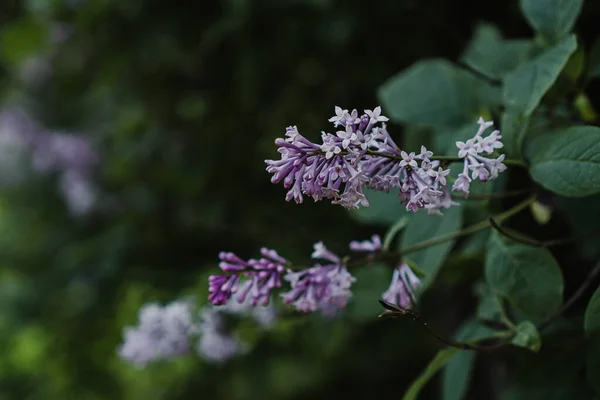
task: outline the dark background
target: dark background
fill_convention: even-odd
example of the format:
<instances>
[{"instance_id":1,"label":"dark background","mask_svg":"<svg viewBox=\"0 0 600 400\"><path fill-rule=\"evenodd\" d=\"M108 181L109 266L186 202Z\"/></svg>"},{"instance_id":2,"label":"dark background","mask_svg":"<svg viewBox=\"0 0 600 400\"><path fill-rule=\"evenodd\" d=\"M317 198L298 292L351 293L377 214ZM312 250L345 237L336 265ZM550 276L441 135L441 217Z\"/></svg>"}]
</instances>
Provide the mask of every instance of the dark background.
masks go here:
<instances>
[{"instance_id":1,"label":"dark background","mask_svg":"<svg viewBox=\"0 0 600 400\"><path fill-rule=\"evenodd\" d=\"M240 0L193 2L94 0L3 1L0 6L0 81L5 109L22 109L47 132L66 131L85 137L99 154L91 178L98 191L95 209L81 216L70 212L58 187L56 174L40 174L18 164L27 176L16 184L3 184L0 199L0 399L185 399L192 398L245 399L398 398L440 346L409 320L393 321L337 319L324 320L317 316L291 318L256 340L253 353L217 367L193 357L136 370L115 355L123 326L134 324L139 307L150 300L167 302L191 293L205 303L207 274L216 268L218 251L227 250L252 258L262 246L276 249L290 259L308 263L312 244L322 239L333 250L343 254L349 241L384 232L381 227L360 225L340 207L321 202L285 203L282 185L272 185L263 160L277 157L273 141L293 124L307 137L317 139L336 105L360 110L377 106L376 90L387 78L419 60L436 56L456 61L480 21L494 23L509 38L533 36L514 1L383 0L374 2L311 0ZM441 331L449 335L475 304L468 287L441 284L434 287L422 306ZM510 351L479 357L470 398L493 398L503 383ZM588 50L598 33L599 1L587 1L576 28L580 43ZM587 88L588 97L598 106L598 83ZM429 385L423 397L438 398L436 385ZM401 137L402 126L390 125L393 136Z\"/></svg>"}]
</instances>

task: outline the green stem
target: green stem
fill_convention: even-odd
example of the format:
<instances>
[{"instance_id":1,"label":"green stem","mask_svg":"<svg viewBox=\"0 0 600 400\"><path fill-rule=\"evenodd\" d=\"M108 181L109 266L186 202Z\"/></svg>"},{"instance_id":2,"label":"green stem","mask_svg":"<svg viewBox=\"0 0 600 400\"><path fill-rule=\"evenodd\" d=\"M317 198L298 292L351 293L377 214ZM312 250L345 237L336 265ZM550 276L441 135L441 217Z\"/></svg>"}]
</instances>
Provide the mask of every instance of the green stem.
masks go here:
<instances>
[{"instance_id":1,"label":"green stem","mask_svg":"<svg viewBox=\"0 0 600 400\"><path fill-rule=\"evenodd\" d=\"M440 236L420 243L396 253L399 256L418 251L460 237L469 235L490 227L491 223L489 219L487 219L463 229L463 230ZM536 200L536 196L533 195L510 209L493 217L495 221L502 222L526 208Z\"/></svg>"}]
</instances>

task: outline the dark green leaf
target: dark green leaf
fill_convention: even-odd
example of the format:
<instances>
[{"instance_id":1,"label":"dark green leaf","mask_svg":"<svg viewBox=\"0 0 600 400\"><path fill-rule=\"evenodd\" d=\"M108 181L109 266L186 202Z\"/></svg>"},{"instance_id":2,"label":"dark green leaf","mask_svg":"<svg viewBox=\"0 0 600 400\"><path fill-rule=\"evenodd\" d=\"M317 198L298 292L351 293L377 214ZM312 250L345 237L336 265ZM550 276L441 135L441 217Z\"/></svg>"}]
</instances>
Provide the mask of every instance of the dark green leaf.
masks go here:
<instances>
[{"instance_id":1,"label":"dark green leaf","mask_svg":"<svg viewBox=\"0 0 600 400\"><path fill-rule=\"evenodd\" d=\"M506 107L514 108L522 112L524 116L529 116L539 104L542 98L555 82L568 61L571 55L577 48L576 36L572 35L562 41L554 47L543 53L534 59L523 64L516 69L505 76L504 81L503 96Z\"/></svg>"},{"instance_id":2,"label":"dark green leaf","mask_svg":"<svg viewBox=\"0 0 600 400\"><path fill-rule=\"evenodd\" d=\"M479 282L476 287L476 293L479 298L479 303L476 312L477 318L482 320L499 321L502 315L502 305L497 293L483 282Z\"/></svg>"},{"instance_id":3,"label":"dark green leaf","mask_svg":"<svg viewBox=\"0 0 600 400\"><path fill-rule=\"evenodd\" d=\"M444 368L442 378L442 398L445 400L457 400L461 399L466 395L476 355L475 351L462 350L447 363ZM469 319L458 330L454 338L459 341L468 341L472 342L487 338L492 337L496 332L484 326L473 319Z\"/></svg>"},{"instance_id":4,"label":"dark green leaf","mask_svg":"<svg viewBox=\"0 0 600 400\"><path fill-rule=\"evenodd\" d=\"M416 244L447 234L458 231L462 225L462 210L458 207L453 207L444 211L444 216L428 215L426 211L421 210L415 214L405 231L401 243L401 250L405 250ZM427 275L423 282L423 290L434 280L437 273L453 245L454 241L450 240L448 241L413 253L407 254L406 258L417 264Z\"/></svg>"},{"instance_id":5,"label":"dark green leaf","mask_svg":"<svg viewBox=\"0 0 600 400\"><path fill-rule=\"evenodd\" d=\"M447 61L439 59L434 59L420 62L392 77L379 88L379 97L385 111L393 121L409 123L426 126L441 127L454 127L478 119L481 107L495 101L483 98L493 95L483 90L484 84L472 75L456 67Z\"/></svg>"},{"instance_id":6,"label":"dark green leaf","mask_svg":"<svg viewBox=\"0 0 600 400\"><path fill-rule=\"evenodd\" d=\"M541 345L541 339L538 331L536 327L532 322L528 321L524 321L518 325L516 330L516 334L511 343L517 346L526 348L531 350L534 352L539 352Z\"/></svg>"},{"instance_id":7,"label":"dark green leaf","mask_svg":"<svg viewBox=\"0 0 600 400\"><path fill-rule=\"evenodd\" d=\"M589 384L593 387L596 392L600 394L600 315L600 287L598 287L590 300L585 313L584 327L586 335L586 345L587 349L586 356L587 376Z\"/></svg>"},{"instance_id":8,"label":"dark green leaf","mask_svg":"<svg viewBox=\"0 0 600 400\"><path fill-rule=\"evenodd\" d=\"M562 195L572 197L581 197L591 195L600 192L600 128L588 126L570 127L565 130L537 136L528 141L526 151L529 155L531 166L530 171L532 178L548 189Z\"/></svg>"},{"instance_id":9,"label":"dark green leaf","mask_svg":"<svg viewBox=\"0 0 600 400\"><path fill-rule=\"evenodd\" d=\"M561 306L564 286L563 280L559 266L548 250L520 244L506 238L495 232L491 235L488 247L488 253L485 265L485 274L487 283L505 297L529 318L536 321L544 318L555 312Z\"/></svg>"},{"instance_id":10,"label":"dark green leaf","mask_svg":"<svg viewBox=\"0 0 600 400\"><path fill-rule=\"evenodd\" d=\"M530 25L544 38L547 43L553 44L561 40L572 31L575 22L581 11L583 0L521 0L520 5L522 11Z\"/></svg>"},{"instance_id":11,"label":"dark green leaf","mask_svg":"<svg viewBox=\"0 0 600 400\"><path fill-rule=\"evenodd\" d=\"M416 380L412 384L404 395L402 400L411 400L416 399L419 393L427 382L453 357L461 350L454 348L448 348L438 352L431 362L428 364L426 368Z\"/></svg>"},{"instance_id":12,"label":"dark green leaf","mask_svg":"<svg viewBox=\"0 0 600 400\"><path fill-rule=\"evenodd\" d=\"M386 226L391 225L403 216L410 215L405 205L401 204L398 195L399 191L393 188L389 193L367 189L365 192L366 197L369 199L370 207L362 207L358 209L349 211L351 217L362 223Z\"/></svg>"},{"instance_id":13,"label":"dark green leaf","mask_svg":"<svg viewBox=\"0 0 600 400\"><path fill-rule=\"evenodd\" d=\"M522 63L528 60L531 52L532 44L531 40L503 40L502 35L495 26L483 23L477 26L474 36L461 58L461 61L471 67L475 70L493 78L499 79Z\"/></svg>"}]
</instances>

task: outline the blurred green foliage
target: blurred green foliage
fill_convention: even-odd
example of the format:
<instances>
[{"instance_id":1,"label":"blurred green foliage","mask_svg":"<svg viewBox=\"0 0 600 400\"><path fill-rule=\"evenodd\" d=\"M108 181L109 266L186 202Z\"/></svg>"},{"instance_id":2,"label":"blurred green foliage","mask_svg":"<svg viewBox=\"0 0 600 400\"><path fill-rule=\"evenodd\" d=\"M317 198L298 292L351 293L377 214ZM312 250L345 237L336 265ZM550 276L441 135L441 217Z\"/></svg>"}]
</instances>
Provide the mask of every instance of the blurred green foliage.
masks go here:
<instances>
[{"instance_id":1,"label":"blurred green foliage","mask_svg":"<svg viewBox=\"0 0 600 400\"><path fill-rule=\"evenodd\" d=\"M383 109L396 120L425 126L405 130L405 143L423 143L435 127L447 133L435 136L441 154L463 133L474 117L498 106L494 90L459 67L433 57L455 60L526 89L518 80L530 70L505 76L518 63L481 63L480 51L509 52L517 57L537 52L529 67L546 54L529 41L512 39L532 36L516 2L382 0L372 4L326 0L231 0L171 3L157 0L5 0L0 5L0 83L5 107L20 107L48 130L74 132L91 140L101 157L93 178L99 189L99 206L88 216L71 215L57 187L57 176L28 174L20 185L2 184L0 205L0 400L188 399L206 395L219 399L295 399L400 397L441 347L409 320L376 321L377 305L362 304L385 284L380 265L362 272L367 283L346 315L331 321L316 315L283 320L256 341L253 353L220 366L208 365L194 356L137 370L115 356L124 326L134 324L139 307L149 301L167 301L190 294L205 302L207 275L216 267L218 251L227 250L251 258L261 246L275 248L287 258L307 262L312 243L323 239L332 250L343 253L350 239L366 239L404 214L401 207L385 213L387 196L367 214L358 215L324 203L288 204L282 188L271 184L262 160L276 157L273 140L294 124L309 138L316 138L336 105L361 109L394 99L393 91L405 91L406 111ZM423 300L422 313L449 336L477 304L470 288L469 263L460 274L456 268L442 269L430 293ZM498 398L496 372L507 365L501 360L476 362L469 398ZM590 0L578 22L579 42L588 50L595 39L600 6ZM514 138L530 105L526 104L505 111L501 120L515 129ZM565 220L546 229L548 236L582 220L581 211L566 206ZM462 254L480 261L485 237L467 252L469 242L460 242ZM551 85L572 53L566 50L558 69L535 87ZM600 104L600 88L591 83L587 92L592 106ZM463 101L451 104L439 94L444 87L454 91ZM559 42L570 30L556 32L549 28L545 37L549 43ZM439 113L420 114L423 104L439 103ZM436 386L425 387L422 398L438 398ZM577 357L565 351L548 368ZM457 398L466 388L450 389L447 380L443 388ZM522 362L525 370L538 362L533 357ZM587 75L597 76L598 65L591 63ZM540 12L533 7L526 20L535 20ZM569 385L576 381L576 373L563 378ZM392 134L400 136L401 126L392 125ZM432 59L425 63L405 69L420 59ZM558 257L569 260L568 251ZM469 84L473 91L459 90Z\"/></svg>"}]
</instances>

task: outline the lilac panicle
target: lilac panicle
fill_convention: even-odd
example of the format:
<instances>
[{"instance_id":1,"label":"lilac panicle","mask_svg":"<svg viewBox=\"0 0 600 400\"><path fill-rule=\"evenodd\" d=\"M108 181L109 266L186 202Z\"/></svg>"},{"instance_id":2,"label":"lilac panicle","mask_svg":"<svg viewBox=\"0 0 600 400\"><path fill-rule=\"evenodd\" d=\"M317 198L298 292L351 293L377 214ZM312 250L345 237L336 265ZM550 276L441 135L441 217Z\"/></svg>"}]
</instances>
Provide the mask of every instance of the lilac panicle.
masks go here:
<instances>
[{"instance_id":1,"label":"lilac panicle","mask_svg":"<svg viewBox=\"0 0 600 400\"><path fill-rule=\"evenodd\" d=\"M281 160L266 160L267 171L272 174L272 183L281 183L289 190L286 196L287 201L303 202L304 196L310 196L316 201L326 198L349 209L370 206L364 192L365 187L383 192L397 187L400 191L400 198L410 212L425 208L431 214L441 214L441 210L459 204L451 201L447 178L451 170L442 168L440 162L432 159L433 153L422 146L419 153L402 151L395 143L387 131L385 123L389 119L381 114L381 108L377 107L373 110L366 110L360 117L357 110L350 111L335 106L335 116L329 119L337 130L335 134L323 132L321 136L321 144L313 143L300 134L296 126L287 127L285 137L275 140ZM459 157L465 159L465 168L453 185L453 191L468 191L470 181L469 170L474 179L486 180L494 178L505 169L503 154L497 159L489 159L482 156L483 152L490 154L502 147L500 131L494 131L487 138L482 138L483 131L493 124L480 118L478 122L480 127L474 138L465 143L457 142Z\"/></svg>"},{"instance_id":2,"label":"lilac panicle","mask_svg":"<svg viewBox=\"0 0 600 400\"><path fill-rule=\"evenodd\" d=\"M457 141L456 145L459 150L458 157L464 159L464 165L463 170L458 176L452 188L453 191L461 191L468 195L471 180L479 179L484 182L497 177L499 173L503 172L507 168L503 163L505 157L504 153L497 158L488 158L483 156L483 154L491 154L503 147L499 130L492 131L487 137L483 138L483 132L494 124L492 121L485 121L480 117L478 121L479 128L474 137L465 142ZM469 170L472 174L469 178Z\"/></svg>"},{"instance_id":3,"label":"lilac panicle","mask_svg":"<svg viewBox=\"0 0 600 400\"><path fill-rule=\"evenodd\" d=\"M209 301L214 305L225 305L233 295L237 294L235 300L243 304L248 297L250 304L255 305L260 304L264 306L268 305L271 290L281 286L281 278L286 269L287 260L278 255L274 250L261 249L262 258L245 261L232 253L223 252L219 254L221 261L219 265L222 270L232 274L228 275L210 275L209 280Z\"/></svg>"},{"instance_id":4,"label":"lilac panicle","mask_svg":"<svg viewBox=\"0 0 600 400\"><path fill-rule=\"evenodd\" d=\"M401 265L394 269L392 280L389 287L382 295L382 299L390 303L398 305L405 309L409 309L415 301L415 292L421 285L421 281L413 272L407 264L403 263Z\"/></svg>"},{"instance_id":5,"label":"lilac panicle","mask_svg":"<svg viewBox=\"0 0 600 400\"><path fill-rule=\"evenodd\" d=\"M341 263L340 258L325 248L326 247L320 242L314 245L314 251L312 257L316 259L322 259L331 262L325 265L317 264L310 268L299 271L288 271L285 278L290 284L291 290L282 294L285 303L294 305L297 310L303 312L314 312L320 309L324 315L332 315L339 309L344 308L352 294L350 288L355 279Z\"/></svg>"}]
</instances>

